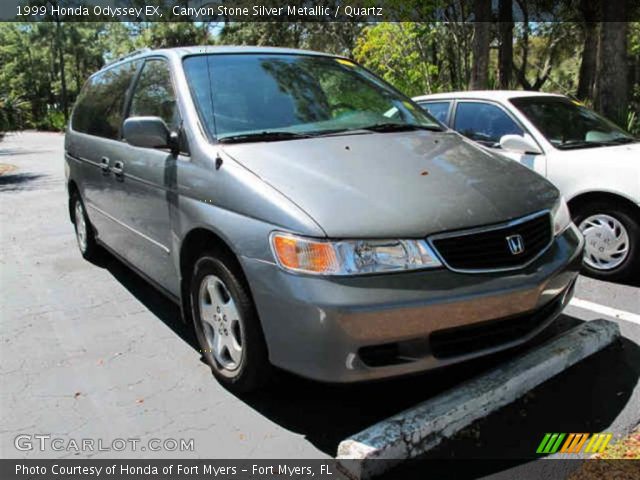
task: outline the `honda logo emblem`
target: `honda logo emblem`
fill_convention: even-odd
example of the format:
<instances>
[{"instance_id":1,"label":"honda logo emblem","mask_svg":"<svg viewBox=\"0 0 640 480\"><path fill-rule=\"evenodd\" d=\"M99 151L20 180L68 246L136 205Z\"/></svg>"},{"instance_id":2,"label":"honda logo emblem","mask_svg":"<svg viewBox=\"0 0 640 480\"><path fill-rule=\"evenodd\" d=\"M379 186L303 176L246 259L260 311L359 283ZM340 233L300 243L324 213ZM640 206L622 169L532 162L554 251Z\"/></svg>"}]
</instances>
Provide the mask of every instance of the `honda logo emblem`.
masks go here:
<instances>
[{"instance_id":1,"label":"honda logo emblem","mask_svg":"<svg viewBox=\"0 0 640 480\"><path fill-rule=\"evenodd\" d=\"M506 241L510 251L512 255L517 255L523 253L525 249L524 245L524 241L522 236L518 234L506 237Z\"/></svg>"}]
</instances>

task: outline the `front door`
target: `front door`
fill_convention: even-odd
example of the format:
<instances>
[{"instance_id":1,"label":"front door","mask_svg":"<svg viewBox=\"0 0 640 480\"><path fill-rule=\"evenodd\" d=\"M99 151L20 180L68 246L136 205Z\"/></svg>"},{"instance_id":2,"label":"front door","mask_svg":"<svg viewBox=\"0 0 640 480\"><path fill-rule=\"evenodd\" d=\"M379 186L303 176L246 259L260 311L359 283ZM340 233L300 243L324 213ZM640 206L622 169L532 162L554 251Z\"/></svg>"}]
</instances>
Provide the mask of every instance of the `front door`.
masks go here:
<instances>
[{"instance_id":1,"label":"front door","mask_svg":"<svg viewBox=\"0 0 640 480\"><path fill-rule=\"evenodd\" d=\"M179 294L179 282L171 256L172 242L171 231L170 203L175 197L177 164L186 159L180 155L174 155L167 149L157 149L136 147L126 144L126 153L117 165L115 176L117 188L117 208L120 221L129 227L125 251L126 259L157 283L175 295ZM147 116L156 116L163 119L171 131L178 131L181 123L168 63L164 59L152 58L146 60L135 84L126 117Z\"/></svg>"}]
</instances>

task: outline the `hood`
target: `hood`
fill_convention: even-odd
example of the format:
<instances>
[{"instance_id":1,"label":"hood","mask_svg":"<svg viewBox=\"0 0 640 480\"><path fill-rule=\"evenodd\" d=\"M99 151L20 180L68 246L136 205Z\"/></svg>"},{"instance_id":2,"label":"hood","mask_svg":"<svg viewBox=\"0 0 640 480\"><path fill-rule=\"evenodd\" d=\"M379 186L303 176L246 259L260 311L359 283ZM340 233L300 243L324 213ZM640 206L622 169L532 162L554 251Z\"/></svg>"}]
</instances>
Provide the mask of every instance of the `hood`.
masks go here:
<instances>
[{"instance_id":1,"label":"hood","mask_svg":"<svg viewBox=\"0 0 640 480\"><path fill-rule=\"evenodd\" d=\"M636 204L640 203L640 143L615 146L598 147L569 150L555 150L547 153L547 174L561 190L565 196L569 200L580 194L588 192L606 192L621 196Z\"/></svg>"},{"instance_id":2,"label":"hood","mask_svg":"<svg viewBox=\"0 0 640 480\"><path fill-rule=\"evenodd\" d=\"M551 206L558 195L557 189L539 175L515 162L484 151L453 132L412 131L397 133L374 133L334 136L278 142L223 145L225 153L249 169L308 213L324 230L329 237L338 238L354 237L385 238L393 237L418 238L432 233L501 222L529 214Z\"/></svg>"},{"instance_id":3,"label":"hood","mask_svg":"<svg viewBox=\"0 0 640 480\"><path fill-rule=\"evenodd\" d=\"M623 166L627 165L636 168L640 165L640 143L622 144L621 145L563 150L555 150L564 158L579 158L589 162L593 161L602 162L604 158L608 166L612 162L616 162L616 166Z\"/></svg>"}]
</instances>

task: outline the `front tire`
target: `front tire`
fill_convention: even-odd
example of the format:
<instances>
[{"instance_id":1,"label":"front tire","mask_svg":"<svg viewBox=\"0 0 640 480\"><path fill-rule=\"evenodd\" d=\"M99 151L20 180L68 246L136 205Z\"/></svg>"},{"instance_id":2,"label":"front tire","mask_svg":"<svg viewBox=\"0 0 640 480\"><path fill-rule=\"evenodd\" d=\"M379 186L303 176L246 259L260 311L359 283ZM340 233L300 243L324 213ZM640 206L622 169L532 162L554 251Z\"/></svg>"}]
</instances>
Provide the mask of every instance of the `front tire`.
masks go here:
<instances>
[{"instance_id":1,"label":"front tire","mask_svg":"<svg viewBox=\"0 0 640 480\"><path fill-rule=\"evenodd\" d=\"M245 280L239 267L231 255L209 252L202 255L195 263L190 284L190 301L195 332L201 349L201 354L211 368L214 375L226 388L237 393L247 392L259 389L267 383L270 377L271 367L268 358L267 349L258 315Z\"/></svg>"},{"instance_id":2,"label":"front tire","mask_svg":"<svg viewBox=\"0 0 640 480\"><path fill-rule=\"evenodd\" d=\"M640 237L640 229L637 212L633 212L626 208L607 202L593 202L580 206L574 214L574 221L585 237L585 250L583 260L583 271L593 278L609 281L628 281L640 268L639 247Z\"/></svg>"}]
</instances>

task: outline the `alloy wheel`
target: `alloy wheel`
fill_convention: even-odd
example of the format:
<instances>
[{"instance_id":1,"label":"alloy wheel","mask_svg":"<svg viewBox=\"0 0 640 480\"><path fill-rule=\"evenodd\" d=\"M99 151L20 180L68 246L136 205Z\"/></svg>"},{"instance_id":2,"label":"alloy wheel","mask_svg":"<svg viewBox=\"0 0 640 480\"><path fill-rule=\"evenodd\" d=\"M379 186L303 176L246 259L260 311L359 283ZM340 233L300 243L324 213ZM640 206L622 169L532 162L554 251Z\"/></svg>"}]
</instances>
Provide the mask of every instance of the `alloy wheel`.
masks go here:
<instances>
[{"instance_id":1,"label":"alloy wheel","mask_svg":"<svg viewBox=\"0 0 640 480\"><path fill-rule=\"evenodd\" d=\"M225 283L218 277L214 275L209 275L203 278L199 290L199 302L200 320L205 338L209 349L221 369L230 373L236 371L242 363L244 352L244 333L239 311Z\"/></svg>"},{"instance_id":2,"label":"alloy wheel","mask_svg":"<svg viewBox=\"0 0 640 480\"><path fill-rule=\"evenodd\" d=\"M85 253L87 250L87 240L88 236L87 227L84 211L81 201L79 199L75 201L74 215L76 236L79 247L82 253Z\"/></svg>"}]
</instances>

